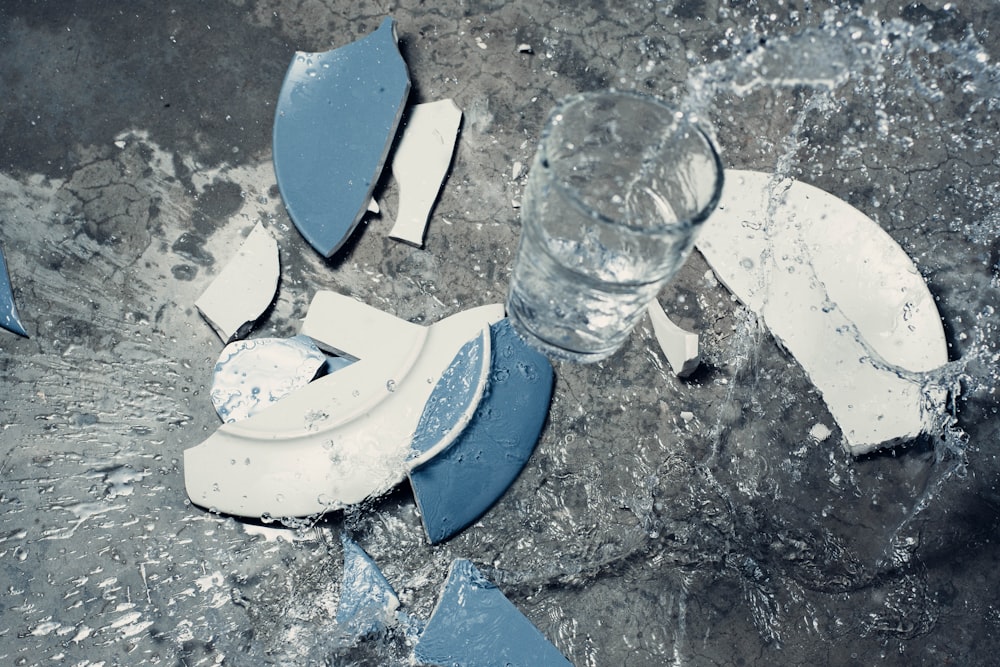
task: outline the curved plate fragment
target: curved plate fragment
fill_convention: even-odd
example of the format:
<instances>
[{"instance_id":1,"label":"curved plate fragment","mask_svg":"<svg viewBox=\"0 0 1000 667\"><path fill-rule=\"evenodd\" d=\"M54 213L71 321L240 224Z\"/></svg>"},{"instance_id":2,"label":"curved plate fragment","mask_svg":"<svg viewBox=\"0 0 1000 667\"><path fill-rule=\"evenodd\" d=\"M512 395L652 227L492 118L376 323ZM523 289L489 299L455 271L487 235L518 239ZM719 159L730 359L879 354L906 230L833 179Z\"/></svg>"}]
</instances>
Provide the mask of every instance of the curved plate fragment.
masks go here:
<instances>
[{"instance_id":1,"label":"curved plate fragment","mask_svg":"<svg viewBox=\"0 0 1000 667\"><path fill-rule=\"evenodd\" d=\"M307 336L300 335L289 338L261 338L232 342L224 348L214 368L211 399L220 418L227 423L243 420L276 402L314 379L327 362L327 358Z\"/></svg>"},{"instance_id":2,"label":"curved plate fragment","mask_svg":"<svg viewBox=\"0 0 1000 667\"><path fill-rule=\"evenodd\" d=\"M940 391L926 392L919 375L948 363L943 326L933 298L913 262L891 237L872 220L843 201L813 186L789 180L777 184L769 173L728 170L721 202L700 233L696 244L723 284L762 319L775 338L796 358L821 393L851 452L859 454L912 439L928 428L926 400L940 408L944 398Z\"/></svg>"},{"instance_id":3,"label":"curved plate fragment","mask_svg":"<svg viewBox=\"0 0 1000 667\"><path fill-rule=\"evenodd\" d=\"M280 275L279 251L276 240L259 222L240 246L235 258L228 263L194 304L225 343L246 334L249 328L267 309L274 298Z\"/></svg>"},{"instance_id":4,"label":"curved plate fragment","mask_svg":"<svg viewBox=\"0 0 1000 667\"><path fill-rule=\"evenodd\" d=\"M407 68L399 52L393 19L387 17L375 32L355 42L330 51L314 53L297 52L289 67L279 95L273 130L273 159L276 177L288 213L299 231L318 252L329 257L340 247L365 214L394 137L410 86Z\"/></svg>"},{"instance_id":5,"label":"curved plate fragment","mask_svg":"<svg viewBox=\"0 0 1000 667\"><path fill-rule=\"evenodd\" d=\"M572 667L571 663L545 637L503 594L495 585L486 579L469 560L459 559L454 561L440 599L413 650L413 663L423 665L486 667L492 665L504 665L512 667Z\"/></svg>"},{"instance_id":6,"label":"curved plate fragment","mask_svg":"<svg viewBox=\"0 0 1000 667\"><path fill-rule=\"evenodd\" d=\"M488 381L491 365L491 339L487 332L481 332L478 336L464 345L436 385L426 403L410 447L409 466L417 466L437 456L462 433L472 418L480 402Z\"/></svg>"},{"instance_id":7,"label":"curved plate fragment","mask_svg":"<svg viewBox=\"0 0 1000 667\"><path fill-rule=\"evenodd\" d=\"M503 318L503 306L498 304L462 311L428 327L412 324L338 293L322 292L315 297L301 331L316 342L359 359L352 364L302 387L276 404L243 421L224 425L203 443L185 451L185 484L191 500L201 506L240 516L305 516L353 504L387 491L405 477L414 434L428 398L460 348L476 335L488 336L488 325Z\"/></svg>"},{"instance_id":8,"label":"curved plate fragment","mask_svg":"<svg viewBox=\"0 0 1000 667\"><path fill-rule=\"evenodd\" d=\"M382 572L368 554L356 543L345 534L340 534L344 552L344 568L339 601L335 620L340 628L355 638L359 638L378 632L394 622L394 616L401 604L396 593Z\"/></svg>"},{"instance_id":9,"label":"curved plate fragment","mask_svg":"<svg viewBox=\"0 0 1000 667\"><path fill-rule=\"evenodd\" d=\"M28 334L21 321L15 305L10 278L5 258L0 248L0 326L9 331L27 338Z\"/></svg>"},{"instance_id":10,"label":"curved plate fragment","mask_svg":"<svg viewBox=\"0 0 1000 667\"><path fill-rule=\"evenodd\" d=\"M450 446L437 456L410 471L409 477L430 543L438 543L457 533L481 517L506 491L523 469L534 449L548 414L553 384L552 365L545 356L526 345L513 330L507 319L491 325L492 347L489 383L471 421Z\"/></svg>"}]
</instances>

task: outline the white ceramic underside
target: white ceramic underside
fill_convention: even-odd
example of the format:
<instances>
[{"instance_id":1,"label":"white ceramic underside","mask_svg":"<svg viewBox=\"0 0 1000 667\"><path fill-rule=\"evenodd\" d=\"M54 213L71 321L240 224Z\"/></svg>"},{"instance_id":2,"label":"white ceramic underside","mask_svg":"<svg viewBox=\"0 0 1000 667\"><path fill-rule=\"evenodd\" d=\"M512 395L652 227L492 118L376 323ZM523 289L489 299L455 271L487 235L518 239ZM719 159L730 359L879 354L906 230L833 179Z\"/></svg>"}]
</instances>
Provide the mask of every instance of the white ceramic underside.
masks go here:
<instances>
[{"instance_id":1,"label":"white ceramic underside","mask_svg":"<svg viewBox=\"0 0 1000 667\"><path fill-rule=\"evenodd\" d=\"M843 201L813 186L790 180L774 183L771 174L728 169L721 204L702 229L696 244L719 278L745 305L758 314L779 343L795 357L822 394L852 453L859 454L912 439L926 430L944 398L941 391L925 390L921 375L947 363L947 350L943 327L931 293L910 258L875 222Z\"/></svg>"}]
</instances>

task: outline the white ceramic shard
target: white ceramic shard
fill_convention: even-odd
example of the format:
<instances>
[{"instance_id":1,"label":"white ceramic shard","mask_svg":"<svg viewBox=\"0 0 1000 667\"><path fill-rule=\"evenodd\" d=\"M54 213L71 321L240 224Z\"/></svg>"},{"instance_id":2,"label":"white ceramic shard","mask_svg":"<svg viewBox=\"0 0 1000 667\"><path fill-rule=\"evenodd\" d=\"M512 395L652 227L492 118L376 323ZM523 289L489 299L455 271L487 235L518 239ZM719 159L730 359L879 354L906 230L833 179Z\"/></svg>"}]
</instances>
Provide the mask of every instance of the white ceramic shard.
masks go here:
<instances>
[{"instance_id":1,"label":"white ceramic shard","mask_svg":"<svg viewBox=\"0 0 1000 667\"><path fill-rule=\"evenodd\" d=\"M771 174L727 169L722 200L699 234L697 246L720 279L744 304L759 315L778 342L796 358L816 386L843 433L849 450L856 455L910 440L925 431L944 404L941 390L926 390L921 375L948 362L944 331L932 295L910 258L875 222L843 201L815 187L791 180L775 183Z\"/></svg>"},{"instance_id":2,"label":"white ceramic shard","mask_svg":"<svg viewBox=\"0 0 1000 667\"><path fill-rule=\"evenodd\" d=\"M319 371L327 362L327 358L307 336L300 335L289 338L263 338L235 341L225 347L215 366L211 391L211 399L221 419L227 423L241 421L268 407L314 379Z\"/></svg>"},{"instance_id":3,"label":"white ceramic shard","mask_svg":"<svg viewBox=\"0 0 1000 667\"><path fill-rule=\"evenodd\" d=\"M392 160L391 168L393 175L399 186L399 204L395 223L390 233L390 237L418 246L422 246L428 218L451 162L462 112L451 99L415 105L411 110Z\"/></svg>"},{"instance_id":4,"label":"white ceramic shard","mask_svg":"<svg viewBox=\"0 0 1000 667\"><path fill-rule=\"evenodd\" d=\"M446 437L413 459L410 445L425 406L437 383L465 343L479 335L485 355L475 388L481 396L489 370L489 325L504 317L503 305L497 304L462 311L428 327L412 324L341 294L320 291L311 305L301 331L320 345L355 357L359 360L331 375L323 376L245 421L224 425L203 443L185 451L185 481L189 497L201 506L240 516L306 516L341 507L384 493L405 478L408 468L438 454L450 441Z\"/></svg>"},{"instance_id":5,"label":"white ceramic shard","mask_svg":"<svg viewBox=\"0 0 1000 667\"><path fill-rule=\"evenodd\" d=\"M240 247L235 258L228 263L194 304L225 343L245 334L249 326L268 308L276 292L280 273L279 256L277 242L259 222Z\"/></svg>"},{"instance_id":6,"label":"white ceramic shard","mask_svg":"<svg viewBox=\"0 0 1000 667\"><path fill-rule=\"evenodd\" d=\"M700 363L699 342L699 337L697 333L689 332L681 328L670 319L658 302L654 300L647 308L656 338L675 375L679 377L687 377L696 370Z\"/></svg>"}]
</instances>

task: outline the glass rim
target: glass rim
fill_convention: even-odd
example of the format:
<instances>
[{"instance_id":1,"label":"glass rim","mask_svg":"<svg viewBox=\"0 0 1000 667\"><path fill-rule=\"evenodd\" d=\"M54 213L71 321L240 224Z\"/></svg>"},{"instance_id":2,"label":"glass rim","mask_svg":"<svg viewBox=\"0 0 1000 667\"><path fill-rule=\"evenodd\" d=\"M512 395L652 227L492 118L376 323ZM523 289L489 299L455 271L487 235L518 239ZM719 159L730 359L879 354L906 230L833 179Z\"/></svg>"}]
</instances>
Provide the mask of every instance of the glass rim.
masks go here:
<instances>
[{"instance_id":1,"label":"glass rim","mask_svg":"<svg viewBox=\"0 0 1000 667\"><path fill-rule=\"evenodd\" d=\"M605 224L623 227L636 232L654 233L686 230L702 223L712 214L721 198L724 182L724 169L719 152L712 138L699 123L691 119L684 113L680 111L679 125L685 125L695 130L709 150L715 169L715 179L711 196L704 206L693 215L670 223L653 226L637 226L608 216L586 203L573 189L565 187L560 182L553 182L552 186L557 190L575 207L582 213ZM546 139L552 135L556 117L577 104L604 97L613 98L629 98L657 107L673 115L678 114L678 110L657 97L634 91L621 91L613 89L590 91L573 94L559 99L547 116L539 142L539 155L543 154Z\"/></svg>"}]
</instances>

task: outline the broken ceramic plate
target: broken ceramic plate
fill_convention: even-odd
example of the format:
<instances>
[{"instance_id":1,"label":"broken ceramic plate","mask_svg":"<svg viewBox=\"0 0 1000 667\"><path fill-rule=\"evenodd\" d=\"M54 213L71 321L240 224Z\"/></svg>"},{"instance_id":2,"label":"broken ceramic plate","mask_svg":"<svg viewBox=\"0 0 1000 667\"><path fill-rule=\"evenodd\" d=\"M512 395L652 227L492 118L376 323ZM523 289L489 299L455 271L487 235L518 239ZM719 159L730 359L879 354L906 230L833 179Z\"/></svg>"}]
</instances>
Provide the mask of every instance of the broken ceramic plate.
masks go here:
<instances>
[{"instance_id":1,"label":"broken ceramic plate","mask_svg":"<svg viewBox=\"0 0 1000 667\"><path fill-rule=\"evenodd\" d=\"M267 309L274 299L280 274L279 254L277 242L259 222L240 247L235 258L228 263L194 304L225 343L247 335L250 327Z\"/></svg>"},{"instance_id":2,"label":"broken ceramic plate","mask_svg":"<svg viewBox=\"0 0 1000 667\"><path fill-rule=\"evenodd\" d=\"M414 647L413 660L414 664L472 667L495 665L534 667L571 666L570 662L545 637L508 599L467 560L459 559L453 562L441 596L427 624Z\"/></svg>"},{"instance_id":3,"label":"broken ceramic plate","mask_svg":"<svg viewBox=\"0 0 1000 667\"><path fill-rule=\"evenodd\" d=\"M395 149L391 164L392 173L399 186L399 204L395 223L390 233L390 237L418 246L422 246L428 218L452 160L456 138L463 113L451 99L416 105L410 110L400 139Z\"/></svg>"},{"instance_id":4,"label":"broken ceramic plate","mask_svg":"<svg viewBox=\"0 0 1000 667\"><path fill-rule=\"evenodd\" d=\"M503 318L503 305L497 304L462 311L427 327L411 323L340 294L320 291L313 300L301 331L322 346L357 359L355 363L303 386L274 405L241 422L223 425L206 442L185 451L185 484L193 503L238 516L307 516L335 509L384 493L404 478L409 467L435 455L451 442L444 437L414 460L411 445L426 402L462 347L477 335L482 338L482 377L473 390L482 391L489 368L489 325Z\"/></svg>"},{"instance_id":5,"label":"broken ceramic plate","mask_svg":"<svg viewBox=\"0 0 1000 667\"><path fill-rule=\"evenodd\" d=\"M220 418L227 423L243 420L278 401L313 380L327 362L327 356L306 336L299 335L291 338L264 338L236 341L226 346L215 365L211 390L211 399Z\"/></svg>"},{"instance_id":6,"label":"broken ceramic plate","mask_svg":"<svg viewBox=\"0 0 1000 667\"><path fill-rule=\"evenodd\" d=\"M28 336L17 311L13 296L12 286L5 258L0 248L0 326L13 333L26 337Z\"/></svg>"},{"instance_id":7,"label":"broken ceramic plate","mask_svg":"<svg viewBox=\"0 0 1000 667\"><path fill-rule=\"evenodd\" d=\"M399 598L379 568L365 551L345 534L341 534L341 540L344 552L344 569L336 619L337 625L355 639L379 632L395 622L395 616L400 606Z\"/></svg>"},{"instance_id":8,"label":"broken ceramic plate","mask_svg":"<svg viewBox=\"0 0 1000 667\"><path fill-rule=\"evenodd\" d=\"M387 17L375 32L355 42L330 51L314 53L297 52L293 58L280 91L273 129L273 159L277 181L288 213L299 231L318 252L329 257L340 247L365 214L392 143L410 86L407 68L398 50L394 21Z\"/></svg>"},{"instance_id":9,"label":"broken ceramic plate","mask_svg":"<svg viewBox=\"0 0 1000 667\"><path fill-rule=\"evenodd\" d=\"M679 377L687 377L693 373L700 364L699 337L697 333L690 332L681 328L670 319L658 302L654 300L647 308L654 331L655 336L675 375Z\"/></svg>"},{"instance_id":10,"label":"broken ceramic plate","mask_svg":"<svg viewBox=\"0 0 1000 667\"><path fill-rule=\"evenodd\" d=\"M770 174L728 169L721 202L700 233L696 244L723 284L761 318L778 342L796 358L816 386L843 433L849 450L856 455L909 440L930 428L933 416L943 408L943 391L926 391L920 375L948 362L944 332L934 299L912 261L893 239L872 220L843 201L815 187L791 179L777 183Z\"/></svg>"},{"instance_id":11,"label":"broken ceramic plate","mask_svg":"<svg viewBox=\"0 0 1000 667\"><path fill-rule=\"evenodd\" d=\"M492 339L489 384L471 420L450 446L425 463L410 470L409 477L428 538L432 544L441 542L467 527L483 515L506 491L524 468L535 447L548 414L553 384L553 369L547 358L525 344L513 330L507 319L490 326ZM428 426L427 431L437 430Z\"/></svg>"}]
</instances>

